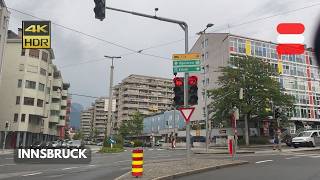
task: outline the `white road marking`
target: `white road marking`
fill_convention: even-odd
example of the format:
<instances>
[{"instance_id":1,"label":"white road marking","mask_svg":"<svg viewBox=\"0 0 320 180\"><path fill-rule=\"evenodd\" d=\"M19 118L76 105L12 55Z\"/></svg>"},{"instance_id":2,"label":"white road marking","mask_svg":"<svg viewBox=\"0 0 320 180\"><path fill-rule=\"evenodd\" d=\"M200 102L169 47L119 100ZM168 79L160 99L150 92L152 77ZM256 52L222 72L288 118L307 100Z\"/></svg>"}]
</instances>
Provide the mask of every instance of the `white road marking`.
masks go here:
<instances>
[{"instance_id":1,"label":"white road marking","mask_svg":"<svg viewBox=\"0 0 320 180\"><path fill-rule=\"evenodd\" d=\"M128 162L130 162L133 160L124 160L122 161L117 161L112 163L115 163Z\"/></svg>"},{"instance_id":2,"label":"white road marking","mask_svg":"<svg viewBox=\"0 0 320 180\"><path fill-rule=\"evenodd\" d=\"M151 151L155 149L147 149Z\"/></svg>"},{"instance_id":3,"label":"white road marking","mask_svg":"<svg viewBox=\"0 0 320 180\"><path fill-rule=\"evenodd\" d=\"M64 168L61 170L68 170L78 168L80 167L67 167L69 168Z\"/></svg>"},{"instance_id":4,"label":"white road marking","mask_svg":"<svg viewBox=\"0 0 320 180\"><path fill-rule=\"evenodd\" d=\"M270 162L274 160L264 160L262 161L257 161L256 164L267 162Z\"/></svg>"},{"instance_id":5,"label":"white road marking","mask_svg":"<svg viewBox=\"0 0 320 180\"><path fill-rule=\"evenodd\" d=\"M89 167L93 167L97 165L91 164L93 165L88 165Z\"/></svg>"},{"instance_id":6,"label":"white road marking","mask_svg":"<svg viewBox=\"0 0 320 180\"><path fill-rule=\"evenodd\" d=\"M9 160L10 159L10 160L13 159L13 158L4 158Z\"/></svg>"},{"instance_id":7,"label":"white road marking","mask_svg":"<svg viewBox=\"0 0 320 180\"><path fill-rule=\"evenodd\" d=\"M17 165L15 164L1 164L0 167L4 166L8 166Z\"/></svg>"},{"instance_id":8,"label":"white road marking","mask_svg":"<svg viewBox=\"0 0 320 180\"><path fill-rule=\"evenodd\" d=\"M288 159L294 159L299 158L301 157L293 156L295 157L290 157L284 159L290 160Z\"/></svg>"},{"instance_id":9,"label":"white road marking","mask_svg":"<svg viewBox=\"0 0 320 180\"><path fill-rule=\"evenodd\" d=\"M311 158L320 158L319 154L318 156L308 156Z\"/></svg>"},{"instance_id":10,"label":"white road marking","mask_svg":"<svg viewBox=\"0 0 320 180\"><path fill-rule=\"evenodd\" d=\"M41 172L37 172L33 173L22 175L23 177L36 175L41 174L43 173Z\"/></svg>"}]
</instances>

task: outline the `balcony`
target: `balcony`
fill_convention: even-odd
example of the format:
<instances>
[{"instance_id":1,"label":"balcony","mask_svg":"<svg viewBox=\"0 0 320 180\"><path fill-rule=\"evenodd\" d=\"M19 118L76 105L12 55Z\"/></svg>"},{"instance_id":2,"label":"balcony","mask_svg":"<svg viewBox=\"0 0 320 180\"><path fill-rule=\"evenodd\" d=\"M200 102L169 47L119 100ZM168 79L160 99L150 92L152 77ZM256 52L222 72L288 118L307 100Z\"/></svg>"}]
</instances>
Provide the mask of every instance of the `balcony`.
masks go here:
<instances>
[{"instance_id":1,"label":"balcony","mask_svg":"<svg viewBox=\"0 0 320 180\"><path fill-rule=\"evenodd\" d=\"M67 106L67 100L62 100L61 102L61 106Z\"/></svg>"},{"instance_id":2,"label":"balcony","mask_svg":"<svg viewBox=\"0 0 320 180\"><path fill-rule=\"evenodd\" d=\"M65 126L66 125L66 121L64 120L60 120L58 124L56 125L59 126Z\"/></svg>"},{"instance_id":3,"label":"balcony","mask_svg":"<svg viewBox=\"0 0 320 180\"><path fill-rule=\"evenodd\" d=\"M66 116L66 110L64 109L65 110L60 110L60 116Z\"/></svg>"},{"instance_id":4,"label":"balcony","mask_svg":"<svg viewBox=\"0 0 320 180\"><path fill-rule=\"evenodd\" d=\"M68 91L66 90L62 90L62 96L68 96Z\"/></svg>"},{"instance_id":5,"label":"balcony","mask_svg":"<svg viewBox=\"0 0 320 180\"><path fill-rule=\"evenodd\" d=\"M60 117L58 116L50 116L49 121L49 122L54 123L59 123L60 119Z\"/></svg>"},{"instance_id":6,"label":"balcony","mask_svg":"<svg viewBox=\"0 0 320 180\"><path fill-rule=\"evenodd\" d=\"M62 80L63 79L54 79L53 82L53 86L54 86L62 88L63 83Z\"/></svg>"},{"instance_id":7,"label":"balcony","mask_svg":"<svg viewBox=\"0 0 320 180\"><path fill-rule=\"evenodd\" d=\"M52 94L52 98L61 99L61 94L59 92L55 91L53 91Z\"/></svg>"},{"instance_id":8,"label":"balcony","mask_svg":"<svg viewBox=\"0 0 320 180\"><path fill-rule=\"evenodd\" d=\"M60 103L51 103L50 108L51 110L55 110L60 111L61 108L59 107L61 106Z\"/></svg>"}]
</instances>

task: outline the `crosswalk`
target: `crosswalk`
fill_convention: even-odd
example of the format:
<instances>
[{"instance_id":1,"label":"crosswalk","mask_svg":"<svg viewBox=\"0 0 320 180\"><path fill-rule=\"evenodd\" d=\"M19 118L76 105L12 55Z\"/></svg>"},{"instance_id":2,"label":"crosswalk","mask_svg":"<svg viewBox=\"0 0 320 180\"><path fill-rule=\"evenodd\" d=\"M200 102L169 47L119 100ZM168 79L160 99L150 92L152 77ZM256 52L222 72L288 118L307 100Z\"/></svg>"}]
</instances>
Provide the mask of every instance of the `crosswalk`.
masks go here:
<instances>
[{"instance_id":1,"label":"crosswalk","mask_svg":"<svg viewBox=\"0 0 320 180\"><path fill-rule=\"evenodd\" d=\"M290 156L285 159L289 159L304 158L312 158L317 159L315 158L320 158L320 153L298 153L290 152L292 153L287 153L282 155L288 156Z\"/></svg>"}]
</instances>

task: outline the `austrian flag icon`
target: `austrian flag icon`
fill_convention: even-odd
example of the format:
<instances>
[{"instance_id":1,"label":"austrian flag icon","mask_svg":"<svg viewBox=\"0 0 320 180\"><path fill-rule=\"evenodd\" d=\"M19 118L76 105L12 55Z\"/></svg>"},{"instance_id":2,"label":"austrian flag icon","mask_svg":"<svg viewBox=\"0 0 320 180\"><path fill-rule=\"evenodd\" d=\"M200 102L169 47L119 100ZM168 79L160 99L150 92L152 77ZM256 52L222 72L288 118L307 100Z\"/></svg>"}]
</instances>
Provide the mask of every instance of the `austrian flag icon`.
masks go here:
<instances>
[{"instance_id":1,"label":"austrian flag icon","mask_svg":"<svg viewBox=\"0 0 320 180\"><path fill-rule=\"evenodd\" d=\"M277 46L277 50L278 54L303 54L304 52L304 37L302 33L304 32L305 28L303 24L299 23L279 23L277 27L277 31L279 34L277 38L278 45Z\"/></svg>"}]
</instances>

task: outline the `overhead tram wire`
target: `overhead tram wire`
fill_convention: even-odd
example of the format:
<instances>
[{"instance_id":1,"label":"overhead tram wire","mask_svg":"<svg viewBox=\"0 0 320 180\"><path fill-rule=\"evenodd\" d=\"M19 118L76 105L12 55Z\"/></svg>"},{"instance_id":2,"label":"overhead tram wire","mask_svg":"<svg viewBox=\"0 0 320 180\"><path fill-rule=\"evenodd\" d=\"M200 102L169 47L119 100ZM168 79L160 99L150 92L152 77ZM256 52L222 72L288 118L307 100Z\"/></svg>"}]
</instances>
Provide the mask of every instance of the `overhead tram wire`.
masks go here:
<instances>
[{"instance_id":1,"label":"overhead tram wire","mask_svg":"<svg viewBox=\"0 0 320 180\"><path fill-rule=\"evenodd\" d=\"M99 97L93 96L80 94L74 93L69 93L69 95L74 96L84 97L98 99L96 98L101 98Z\"/></svg>"},{"instance_id":2,"label":"overhead tram wire","mask_svg":"<svg viewBox=\"0 0 320 180\"><path fill-rule=\"evenodd\" d=\"M156 48L165 46L183 41L185 39L181 39L164 43L157 45L150 46L139 50L134 50L118 44L116 43L110 42L100 38L94 36L65 26L52 22L52 24L56 25L69 30L72 31L79 33L79 34L87 36L113 45L127 50L132 52L121 55L122 56L126 56L134 54L140 54L157 58L166 59L172 59L151 54L143 53L143 51ZM315 3L308 6L303 7L278 13L276 14L265 17L261 17L256 19L251 20L241 23L227 27L218 29L212 31L210 32L215 32L234 28L248 24L264 20L279 16L281 15L288 14L298 11L314 7L320 5L320 3ZM8 7L8 9L10 9L17 12L37 19L44 20L44 19L38 17L24 12L13 8ZM197 37L196 35L192 35L194 36L189 36L189 39ZM82 64L90 63L90 62L86 62ZM92 61L92 62L96 62L96 60Z\"/></svg>"}]
</instances>

